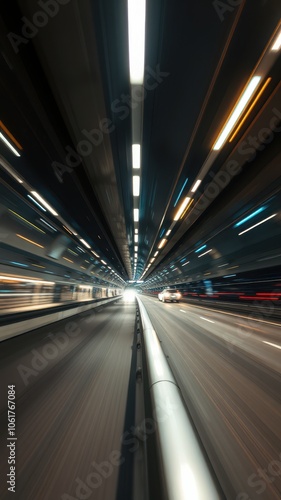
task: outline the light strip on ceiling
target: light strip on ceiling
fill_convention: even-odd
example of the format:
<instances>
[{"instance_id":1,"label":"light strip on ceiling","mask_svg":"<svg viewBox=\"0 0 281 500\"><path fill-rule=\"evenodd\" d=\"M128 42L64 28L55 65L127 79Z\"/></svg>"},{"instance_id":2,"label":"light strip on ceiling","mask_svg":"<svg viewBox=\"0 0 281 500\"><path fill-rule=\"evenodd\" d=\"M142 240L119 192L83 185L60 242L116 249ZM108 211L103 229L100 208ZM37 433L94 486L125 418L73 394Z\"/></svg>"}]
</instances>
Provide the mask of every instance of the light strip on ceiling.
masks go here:
<instances>
[{"instance_id":1,"label":"light strip on ceiling","mask_svg":"<svg viewBox=\"0 0 281 500\"><path fill-rule=\"evenodd\" d=\"M42 210L45 212L46 212L46 209L35 200L32 196L28 194L27 197L29 197L33 202L34 203Z\"/></svg>"},{"instance_id":2,"label":"light strip on ceiling","mask_svg":"<svg viewBox=\"0 0 281 500\"><path fill-rule=\"evenodd\" d=\"M139 221L139 209L134 209L134 221L137 221L135 222Z\"/></svg>"},{"instance_id":3,"label":"light strip on ceiling","mask_svg":"<svg viewBox=\"0 0 281 500\"><path fill-rule=\"evenodd\" d=\"M58 216L58 214L49 204L49 203L44 200L44 198L35 191L31 191L31 194L48 210L49 210L52 215L57 216Z\"/></svg>"},{"instance_id":4,"label":"light strip on ceiling","mask_svg":"<svg viewBox=\"0 0 281 500\"><path fill-rule=\"evenodd\" d=\"M18 157L20 157L21 156L11 143L7 140L5 136L0 132L0 138L5 145Z\"/></svg>"},{"instance_id":5,"label":"light strip on ceiling","mask_svg":"<svg viewBox=\"0 0 281 500\"><path fill-rule=\"evenodd\" d=\"M202 250L208 246L206 244L202 246L196 250L195 249L195 253L198 253Z\"/></svg>"},{"instance_id":6,"label":"light strip on ceiling","mask_svg":"<svg viewBox=\"0 0 281 500\"><path fill-rule=\"evenodd\" d=\"M251 105L247 111L243 118L239 124L231 137L230 136L229 142L233 142L232 141L235 137L241 128L244 123L251 112L253 108L261 96L265 89L267 87L271 80L271 78L269 77L264 84L259 92Z\"/></svg>"},{"instance_id":7,"label":"light strip on ceiling","mask_svg":"<svg viewBox=\"0 0 281 500\"><path fill-rule=\"evenodd\" d=\"M219 150L223 145L227 139L227 138L233 129L244 110L256 89L262 77L257 75L251 79L246 88L243 92L219 135L212 149L215 150Z\"/></svg>"},{"instance_id":8,"label":"light strip on ceiling","mask_svg":"<svg viewBox=\"0 0 281 500\"><path fill-rule=\"evenodd\" d=\"M69 234L73 234L72 233L64 224L63 227Z\"/></svg>"},{"instance_id":9,"label":"light strip on ceiling","mask_svg":"<svg viewBox=\"0 0 281 500\"><path fill-rule=\"evenodd\" d=\"M80 241L83 245L84 244L85 247L89 249L91 248L89 244L83 239L80 239Z\"/></svg>"},{"instance_id":10,"label":"light strip on ceiling","mask_svg":"<svg viewBox=\"0 0 281 500\"><path fill-rule=\"evenodd\" d=\"M212 250L213 249L209 249L209 250L200 255L198 255L198 258L200 258L205 255L211 252Z\"/></svg>"},{"instance_id":11,"label":"light strip on ceiling","mask_svg":"<svg viewBox=\"0 0 281 500\"><path fill-rule=\"evenodd\" d=\"M158 249L160 249L164 247L164 246L168 240L164 238L163 238L160 243L159 242Z\"/></svg>"},{"instance_id":12,"label":"light strip on ceiling","mask_svg":"<svg viewBox=\"0 0 281 500\"><path fill-rule=\"evenodd\" d=\"M23 150L23 148L19 142L16 139L6 126L4 124L1 120L0 122L0 126L5 133L11 140L16 146L18 149Z\"/></svg>"},{"instance_id":13,"label":"light strip on ceiling","mask_svg":"<svg viewBox=\"0 0 281 500\"><path fill-rule=\"evenodd\" d=\"M186 178L178 195L176 200L174 204L174 208L176 206L178 202L185 187L188 181L188 178Z\"/></svg>"},{"instance_id":14,"label":"light strip on ceiling","mask_svg":"<svg viewBox=\"0 0 281 500\"><path fill-rule=\"evenodd\" d=\"M13 211L14 210L9 209L10 212L18 218L22 220L26 223L40 232L44 234L47 234L43 230L37 227L37 226L30 222L26 219L24 218L20 215Z\"/></svg>"},{"instance_id":15,"label":"light strip on ceiling","mask_svg":"<svg viewBox=\"0 0 281 500\"><path fill-rule=\"evenodd\" d=\"M40 218L41 223L42 222L51 229L55 231L56 233L57 231L57 229L55 228L44 220L45 219Z\"/></svg>"},{"instance_id":16,"label":"light strip on ceiling","mask_svg":"<svg viewBox=\"0 0 281 500\"><path fill-rule=\"evenodd\" d=\"M194 192L192 193L196 192L196 191L201 183L202 182L199 178L195 183L191 190L191 192Z\"/></svg>"},{"instance_id":17,"label":"light strip on ceiling","mask_svg":"<svg viewBox=\"0 0 281 500\"><path fill-rule=\"evenodd\" d=\"M74 263L72 260L66 257L63 257L63 259L71 263Z\"/></svg>"},{"instance_id":18,"label":"light strip on ceiling","mask_svg":"<svg viewBox=\"0 0 281 500\"><path fill-rule=\"evenodd\" d=\"M0 159L0 162L1 164L8 173L16 180L21 184L23 184L23 180L18 176L17 172L16 172L11 168L9 164L8 164L2 159Z\"/></svg>"},{"instance_id":19,"label":"light strip on ceiling","mask_svg":"<svg viewBox=\"0 0 281 500\"><path fill-rule=\"evenodd\" d=\"M266 209L265 205L264 207L261 207L246 217L241 220L232 227L238 227L246 222L260 213Z\"/></svg>"},{"instance_id":20,"label":"light strip on ceiling","mask_svg":"<svg viewBox=\"0 0 281 500\"><path fill-rule=\"evenodd\" d=\"M131 84L143 84L144 70L145 46L145 22L146 0L128 0L128 20L129 42L129 56L130 78Z\"/></svg>"},{"instance_id":21,"label":"light strip on ceiling","mask_svg":"<svg viewBox=\"0 0 281 500\"><path fill-rule=\"evenodd\" d=\"M133 196L139 196L140 192L140 176L133 176Z\"/></svg>"},{"instance_id":22,"label":"light strip on ceiling","mask_svg":"<svg viewBox=\"0 0 281 500\"><path fill-rule=\"evenodd\" d=\"M174 221L178 221L181 216L183 213L186 207L190 200L190 197L186 197L183 201L181 205L173 219Z\"/></svg>"},{"instance_id":23,"label":"light strip on ceiling","mask_svg":"<svg viewBox=\"0 0 281 500\"><path fill-rule=\"evenodd\" d=\"M41 245L23 236L19 234L16 234L16 236L36 246L42 248L43 248L45 247Z\"/></svg>"},{"instance_id":24,"label":"light strip on ceiling","mask_svg":"<svg viewBox=\"0 0 281 500\"><path fill-rule=\"evenodd\" d=\"M262 224L276 216L277 215L276 213L272 215L263 220L247 229L239 233L239 236L249 231Z\"/></svg>"},{"instance_id":25,"label":"light strip on ceiling","mask_svg":"<svg viewBox=\"0 0 281 500\"><path fill-rule=\"evenodd\" d=\"M278 51L281 47L281 30L275 41L271 49L273 51Z\"/></svg>"},{"instance_id":26,"label":"light strip on ceiling","mask_svg":"<svg viewBox=\"0 0 281 500\"><path fill-rule=\"evenodd\" d=\"M132 147L132 161L133 169L139 169L140 167L140 144L133 144Z\"/></svg>"}]
</instances>

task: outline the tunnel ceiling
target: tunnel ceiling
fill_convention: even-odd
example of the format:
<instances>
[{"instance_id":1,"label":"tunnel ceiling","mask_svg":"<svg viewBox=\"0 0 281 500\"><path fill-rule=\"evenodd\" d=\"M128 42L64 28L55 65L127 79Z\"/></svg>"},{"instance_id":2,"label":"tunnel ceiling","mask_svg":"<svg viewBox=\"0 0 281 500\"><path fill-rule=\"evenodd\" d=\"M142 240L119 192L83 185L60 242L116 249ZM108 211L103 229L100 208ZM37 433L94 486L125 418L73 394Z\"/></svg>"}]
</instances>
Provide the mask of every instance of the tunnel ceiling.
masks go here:
<instances>
[{"instance_id":1,"label":"tunnel ceiling","mask_svg":"<svg viewBox=\"0 0 281 500\"><path fill-rule=\"evenodd\" d=\"M170 264L175 256L180 259L217 233L218 258L225 254L241 252L241 241L229 235L220 239L218 228L224 228L255 208L263 200L279 196L280 174L280 120L281 116L280 51L273 51L272 47L280 30L280 0L269 0L214 2L203 0L196 2L155 0L146 2L146 27L144 87L130 85L128 35L127 2L114 0L52 1L19 0L10 2L1 9L1 120L24 149L18 159L1 144L0 153L20 175L47 199L68 224L126 280L151 278ZM250 79L257 74L262 78L248 107L253 104L248 116L233 140L225 143L219 151L214 151L213 146L233 108ZM140 195L134 198L132 187L132 143L141 144ZM176 222L175 216L186 196L194 201ZM266 241L261 241L258 250L261 254L266 251ZM198 179L203 180L194 195L191 190ZM220 171L216 187L207 187ZM139 208L139 222L133 220L134 208ZM24 189L18 185L20 196L26 197ZM138 233L137 243L134 236L136 228ZM160 249L163 238L167 240Z\"/></svg>"}]
</instances>

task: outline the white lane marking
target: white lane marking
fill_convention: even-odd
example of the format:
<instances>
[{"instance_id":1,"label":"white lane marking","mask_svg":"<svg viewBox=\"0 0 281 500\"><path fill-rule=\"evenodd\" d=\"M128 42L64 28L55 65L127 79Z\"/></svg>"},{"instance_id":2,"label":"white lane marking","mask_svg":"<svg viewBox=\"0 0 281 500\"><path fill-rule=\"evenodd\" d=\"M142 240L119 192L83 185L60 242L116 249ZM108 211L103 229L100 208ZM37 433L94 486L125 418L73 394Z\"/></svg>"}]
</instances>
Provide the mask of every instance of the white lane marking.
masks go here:
<instances>
[{"instance_id":1,"label":"white lane marking","mask_svg":"<svg viewBox=\"0 0 281 500\"><path fill-rule=\"evenodd\" d=\"M180 310L181 312L185 313L187 312L181 309Z\"/></svg>"},{"instance_id":2,"label":"white lane marking","mask_svg":"<svg viewBox=\"0 0 281 500\"><path fill-rule=\"evenodd\" d=\"M188 303L190 304L186 304L187 307L195 308L206 310L213 312L231 316L238 318L246 319L249 317L248 316L240 314L236 314L217 309L213 308L209 308L192 304ZM277 323L259 319L253 318L251 318L251 321L254 321L280 327L281 323ZM151 297L145 297L149 300L154 300L149 298Z\"/></svg>"},{"instance_id":3,"label":"white lane marking","mask_svg":"<svg viewBox=\"0 0 281 500\"><path fill-rule=\"evenodd\" d=\"M211 323L215 323L215 322L208 319L200 316L200 318Z\"/></svg>"},{"instance_id":4,"label":"white lane marking","mask_svg":"<svg viewBox=\"0 0 281 500\"><path fill-rule=\"evenodd\" d=\"M265 341L262 341L262 342L278 349L281 349L281 346Z\"/></svg>"}]
</instances>

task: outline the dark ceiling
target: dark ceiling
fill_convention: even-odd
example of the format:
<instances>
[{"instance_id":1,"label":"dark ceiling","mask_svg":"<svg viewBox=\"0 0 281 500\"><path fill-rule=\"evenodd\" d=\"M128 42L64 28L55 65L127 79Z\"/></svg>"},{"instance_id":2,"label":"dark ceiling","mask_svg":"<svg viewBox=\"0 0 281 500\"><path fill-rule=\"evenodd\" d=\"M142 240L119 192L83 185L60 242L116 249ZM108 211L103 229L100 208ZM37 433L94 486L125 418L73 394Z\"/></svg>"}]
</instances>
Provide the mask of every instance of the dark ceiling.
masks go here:
<instances>
[{"instance_id":1,"label":"dark ceiling","mask_svg":"<svg viewBox=\"0 0 281 500\"><path fill-rule=\"evenodd\" d=\"M0 153L18 173L52 205L68 224L126 280L149 279L163 283L162 271L177 281L220 273L217 268L226 259L246 270L269 252L276 252L280 230L280 138L281 94L280 84L281 64L280 52L269 52L280 27L281 9L280 0L223 1L146 0L145 88L142 97L130 86L128 39L127 0L21 0L7 2L1 8L1 71L0 75L1 103L0 119L23 147L22 155L17 159L1 142ZM233 141L227 142L215 155L211 148L249 79L257 71L261 73L263 84L269 76L270 81ZM277 213L276 219L268 224L266 238L264 230L258 230L254 237L240 238L232 232L235 221L265 203L269 214ZM137 116L142 154L140 197L137 205L132 193L132 146ZM240 172L229 177L229 182L213 196L206 197L206 190L216 172L225 171L230 161L236 161ZM183 198L188 195L197 178L202 178L202 182L187 213L177 223L173 220ZM196 248L206 243L213 251L204 262L192 261ZM184 258L190 258L192 271L179 267L175 279L173 267ZM274 116L277 128L269 140L262 130L268 128ZM134 230L138 227L138 252L134 273ZM158 251L159 243L169 228L171 232L164 247ZM140 212L139 222L134 224L133 209L138 205ZM258 141L249 154L249 138L258 136ZM24 187L19 185L16 191L26 199ZM42 26L37 28L29 24L33 19ZM280 260L273 260L272 265L280 264Z\"/></svg>"}]
</instances>

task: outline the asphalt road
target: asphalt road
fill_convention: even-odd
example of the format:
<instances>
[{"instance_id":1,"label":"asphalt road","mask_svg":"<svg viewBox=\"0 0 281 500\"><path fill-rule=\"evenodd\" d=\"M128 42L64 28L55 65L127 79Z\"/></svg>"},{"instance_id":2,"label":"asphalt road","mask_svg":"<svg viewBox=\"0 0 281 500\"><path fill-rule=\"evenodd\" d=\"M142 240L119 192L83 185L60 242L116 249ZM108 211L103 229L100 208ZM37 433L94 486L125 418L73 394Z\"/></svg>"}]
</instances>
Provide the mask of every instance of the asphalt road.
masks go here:
<instances>
[{"instance_id":1,"label":"asphalt road","mask_svg":"<svg viewBox=\"0 0 281 500\"><path fill-rule=\"evenodd\" d=\"M135 323L135 304L120 301L95 310L84 318L80 315L0 343L0 388L1 392L0 413L1 435L0 447L1 469L0 500L12 499L19 500L74 500L78 499L115 500L120 466L122 461L121 438L123 433L132 355L133 336ZM13 438L8 441L7 389L10 384L15 384L16 411L16 442ZM8 456L12 462L14 456L13 442L15 443L16 483L16 493L8 492L7 476L13 463L7 464Z\"/></svg>"},{"instance_id":2,"label":"asphalt road","mask_svg":"<svg viewBox=\"0 0 281 500\"><path fill-rule=\"evenodd\" d=\"M181 303L161 303L155 298L140 296L146 308L155 329L162 343L163 349L168 358L174 374L216 474L228 500L281 500L281 326L269 319L257 321L252 318Z\"/></svg>"}]
</instances>

